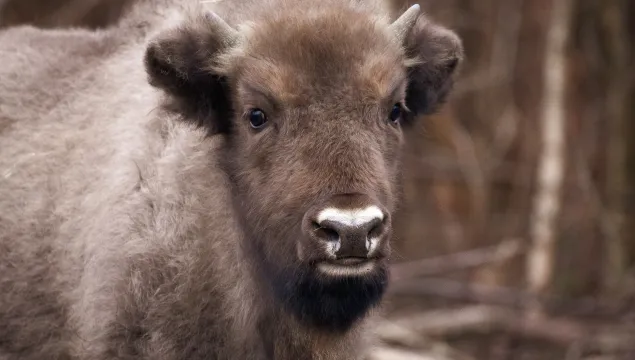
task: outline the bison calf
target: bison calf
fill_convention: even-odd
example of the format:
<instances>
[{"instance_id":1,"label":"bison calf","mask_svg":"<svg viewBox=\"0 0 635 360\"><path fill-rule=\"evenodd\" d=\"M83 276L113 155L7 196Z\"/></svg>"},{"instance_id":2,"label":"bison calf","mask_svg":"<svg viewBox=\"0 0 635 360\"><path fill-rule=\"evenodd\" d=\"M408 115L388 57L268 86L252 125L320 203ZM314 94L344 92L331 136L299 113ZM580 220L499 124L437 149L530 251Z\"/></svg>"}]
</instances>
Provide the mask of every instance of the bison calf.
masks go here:
<instances>
[{"instance_id":1,"label":"bison calf","mask_svg":"<svg viewBox=\"0 0 635 360\"><path fill-rule=\"evenodd\" d=\"M398 201L399 157L404 132L421 116L433 112L446 99L463 52L456 34L430 22L415 6L392 18L379 0L282 0L224 1L202 4L180 0L140 0L116 26L103 30L39 30L28 26L0 31L0 350L0 360L73 359L83 360L128 359L176 360L215 359L359 359L368 348L365 328L387 285L391 217Z\"/></svg>"}]
</instances>

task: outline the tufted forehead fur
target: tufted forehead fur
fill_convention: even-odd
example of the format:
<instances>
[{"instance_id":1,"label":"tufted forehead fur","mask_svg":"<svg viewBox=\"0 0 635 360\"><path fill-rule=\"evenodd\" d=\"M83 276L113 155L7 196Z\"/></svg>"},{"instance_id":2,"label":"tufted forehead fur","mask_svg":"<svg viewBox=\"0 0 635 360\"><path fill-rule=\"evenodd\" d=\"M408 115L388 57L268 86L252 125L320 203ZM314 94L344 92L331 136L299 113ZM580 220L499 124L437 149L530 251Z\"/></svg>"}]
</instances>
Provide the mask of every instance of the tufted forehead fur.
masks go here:
<instances>
[{"instance_id":1,"label":"tufted forehead fur","mask_svg":"<svg viewBox=\"0 0 635 360\"><path fill-rule=\"evenodd\" d=\"M350 360L362 358L370 341L366 332L386 285L389 241L376 246L378 269L356 278L333 278L317 272L313 262L323 255L321 247L303 237L303 216L320 206L385 209L387 220L398 204L399 153L408 124L436 110L447 99L462 53L461 41L451 32L420 15L412 26L396 32L389 27L395 19L380 0L223 0L201 6L197 0L139 0L119 25L102 31L14 28L0 31L0 232L0 359L151 359L155 360L270 359ZM253 108L263 109L269 121L260 132L250 128L248 115ZM387 121L397 102L407 109L401 124ZM335 195L362 194L349 201Z\"/></svg>"},{"instance_id":2,"label":"tufted forehead fur","mask_svg":"<svg viewBox=\"0 0 635 360\"><path fill-rule=\"evenodd\" d=\"M290 10L284 14L275 14L249 27L245 41L236 61L231 63L230 71L253 87L266 90L277 97L283 103L298 106L321 100L347 99L362 102L375 102L391 96L391 90L405 90L405 67L402 48L386 30L384 23L365 12L339 5L313 9L306 15L298 5L297 11Z\"/></svg>"}]
</instances>

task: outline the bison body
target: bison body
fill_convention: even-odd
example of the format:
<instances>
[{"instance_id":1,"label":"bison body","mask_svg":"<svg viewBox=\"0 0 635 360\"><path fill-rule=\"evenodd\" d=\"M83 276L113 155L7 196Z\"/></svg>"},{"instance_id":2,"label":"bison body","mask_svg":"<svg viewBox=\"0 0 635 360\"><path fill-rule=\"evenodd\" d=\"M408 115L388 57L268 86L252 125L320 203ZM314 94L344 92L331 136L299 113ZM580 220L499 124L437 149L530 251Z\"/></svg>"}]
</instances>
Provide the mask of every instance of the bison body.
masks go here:
<instances>
[{"instance_id":1,"label":"bison body","mask_svg":"<svg viewBox=\"0 0 635 360\"><path fill-rule=\"evenodd\" d=\"M403 133L418 116L433 112L447 96L463 49L453 33L429 22L414 7L393 22L379 1L223 1L211 4L173 0L140 0L116 26L103 30L39 30L28 26L0 31L0 320L0 360L76 359L81 360L130 359L360 359L369 346L365 331L371 314L381 300L388 276L390 221L398 200L399 156Z\"/></svg>"}]
</instances>

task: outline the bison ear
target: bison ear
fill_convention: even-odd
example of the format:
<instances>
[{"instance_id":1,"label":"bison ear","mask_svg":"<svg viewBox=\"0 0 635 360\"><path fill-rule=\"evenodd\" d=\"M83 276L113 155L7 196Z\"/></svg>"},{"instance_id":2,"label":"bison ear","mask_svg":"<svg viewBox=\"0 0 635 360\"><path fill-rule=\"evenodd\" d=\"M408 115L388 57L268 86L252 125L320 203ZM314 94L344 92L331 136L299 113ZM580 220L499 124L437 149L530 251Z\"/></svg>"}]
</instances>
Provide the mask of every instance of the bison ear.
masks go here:
<instances>
[{"instance_id":1,"label":"bison ear","mask_svg":"<svg viewBox=\"0 0 635 360\"><path fill-rule=\"evenodd\" d=\"M150 42L146 50L144 61L150 85L163 90L167 94L166 109L179 115L183 120L207 129L210 134L227 132L230 126L231 106L231 99L226 77L221 70L220 61L221 56L229 51L238 41L238 33L215 14L209 13L189 19L180 27L163 32Z\"/></svg>"},{"instance_id":2,"label":"bison ear","mask_svg":"<svg viewBox=\"0 0 635 360\"><path fill-rule=\"evenodd\" d=\"M455 75L463 59L463 46L459 37L452 31L433 23L425 16L419 16L419 5L413 5L394 22L391 26L398 39L404 46L408 57L409 77L409 82L406 99L406 106L416 115L425 115L433 113L445 102L453 86Z\"/></svg>"}]
</instances>

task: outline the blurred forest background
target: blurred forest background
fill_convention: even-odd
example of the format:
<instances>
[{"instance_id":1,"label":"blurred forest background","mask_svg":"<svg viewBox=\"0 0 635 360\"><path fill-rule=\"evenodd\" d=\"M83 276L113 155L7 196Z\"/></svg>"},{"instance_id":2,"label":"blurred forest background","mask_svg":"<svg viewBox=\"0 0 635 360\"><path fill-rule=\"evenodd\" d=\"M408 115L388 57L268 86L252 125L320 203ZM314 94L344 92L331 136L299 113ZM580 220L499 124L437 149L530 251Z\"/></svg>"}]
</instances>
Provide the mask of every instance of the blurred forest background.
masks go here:
<instances>
[{"instance_id":1,"label":"blurred forest background","mask_svg":"<svg viewBox=\"0 0 635 360\"><path fill-rule=\"evenodd\" d=\"M440 113L422 121L417 133L409 137L405 160L404 199L396 227L393 280L386 302L385 320L375 327L383 343L373 355L374 359L415 360L552 360L635 360L635 121L635 0L420 0L427 15L457 31L463 39L467 57L452 98ZM42 27L106 27L116 22L134 0L0 0L0 27L27 23ZM393 0L396 15L415 2Z\"/></svg>"}]
</instances>

